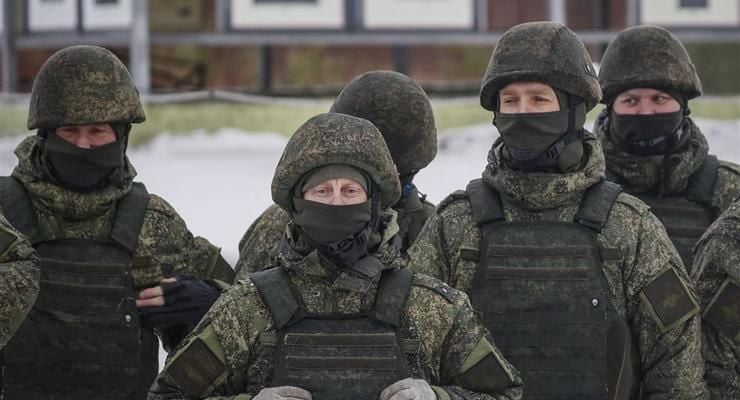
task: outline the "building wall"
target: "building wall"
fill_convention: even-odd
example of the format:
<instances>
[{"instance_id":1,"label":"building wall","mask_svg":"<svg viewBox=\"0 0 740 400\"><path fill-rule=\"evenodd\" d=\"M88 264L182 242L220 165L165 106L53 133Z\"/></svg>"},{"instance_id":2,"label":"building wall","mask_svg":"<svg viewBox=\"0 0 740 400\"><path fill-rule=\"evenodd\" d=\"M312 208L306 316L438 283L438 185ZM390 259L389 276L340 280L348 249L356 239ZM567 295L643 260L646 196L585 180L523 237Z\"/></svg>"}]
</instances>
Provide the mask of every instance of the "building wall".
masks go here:
<instances>
[{"instance_id":1,"label":"building wall","mask_svg":"<svg viewBox=\"0 0 740 400\"><path fill-rule=\"evenodd\" d=\"M507 29L520 23L534 21L544 20L548 19L549 13L548 8L549 0L534 0L522 1L500 0L488 0L488 5L487 9L488 17L488 26L490 31L502 31Z\"/></svg>"}]
</instances>

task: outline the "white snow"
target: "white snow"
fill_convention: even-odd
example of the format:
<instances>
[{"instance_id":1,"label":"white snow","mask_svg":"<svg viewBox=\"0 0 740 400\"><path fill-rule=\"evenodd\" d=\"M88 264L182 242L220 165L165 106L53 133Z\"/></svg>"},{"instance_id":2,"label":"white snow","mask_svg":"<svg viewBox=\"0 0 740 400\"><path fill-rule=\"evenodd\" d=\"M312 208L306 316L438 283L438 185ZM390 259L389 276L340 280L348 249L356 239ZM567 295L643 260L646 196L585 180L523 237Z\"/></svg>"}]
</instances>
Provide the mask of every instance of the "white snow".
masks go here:
<instances>
[{"instance_id":1,"label":"white snow","mask_svg":"<svg viewBox=\"0 0 740 400\"><path fill-rule=\"evenodd\" d=\"M163 134L147 145L130 149L128 155L138 172L138 180L145 183L150 192L158 194L171 203L184 219L194 234L203 236L219 246L228 261L234 263L237 259L239 239L249 225L271 202L270 185L275 166L287 141L287 137L272 133L248 133L233 129L223 129L214 134L198 132L188 135L175 135ZM463 188L469 180L479 176L486 162L487 153L497 133L492 125L478 125L447 132L439 136L439 151L435 160L417 175L415 182L432 202L438 202L454 190ZM740 120L728 121L697 119L697 123L709 140L711 152L723 159L740 163ZM13 150L22 137L0 138L0 175L10 174L16 162Z\"/></svg>"}]
</instances>

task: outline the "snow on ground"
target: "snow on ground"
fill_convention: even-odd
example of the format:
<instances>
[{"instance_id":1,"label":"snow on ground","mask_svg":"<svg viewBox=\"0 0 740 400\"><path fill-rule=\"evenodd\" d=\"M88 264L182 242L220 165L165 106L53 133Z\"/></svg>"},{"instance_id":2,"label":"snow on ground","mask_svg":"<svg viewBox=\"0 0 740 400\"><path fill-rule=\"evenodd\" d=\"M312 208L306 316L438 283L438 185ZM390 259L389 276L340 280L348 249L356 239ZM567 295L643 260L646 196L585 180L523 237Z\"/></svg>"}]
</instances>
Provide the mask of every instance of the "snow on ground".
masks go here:
<instances>
[{"instance_id":1,"label":"snow on ground","mask_svg":"<svg viewBox=\"0 0 740 400\"><path fill-rule=\"evenodd\" d=\"M223 129L215 134L195 133L191 135L161 135L148 145L130 149L128 154L138 173L138 179L146 184L150 192L158 194L171 203L184 219L194 234L203 236L221 247L224 257L233 264L237 259L239 239L252 221L271 203L270 186L274 168L287 141L287 137L270 133L246 133L232 129ZM433 202L438 202L452 191L463 188L469 180L479 176L485 164L488 150L497 133L492 125L479 125L446 132L439 137L439 153L431 165L419 173L415 181L420 190ZM740 121L721 121L700 119L696 121L709 140L711 152L723 159L740 163ZM12 152L21 137L0 138L0 175L9 174L16 162Z\"/></svg>"}]
</instances>

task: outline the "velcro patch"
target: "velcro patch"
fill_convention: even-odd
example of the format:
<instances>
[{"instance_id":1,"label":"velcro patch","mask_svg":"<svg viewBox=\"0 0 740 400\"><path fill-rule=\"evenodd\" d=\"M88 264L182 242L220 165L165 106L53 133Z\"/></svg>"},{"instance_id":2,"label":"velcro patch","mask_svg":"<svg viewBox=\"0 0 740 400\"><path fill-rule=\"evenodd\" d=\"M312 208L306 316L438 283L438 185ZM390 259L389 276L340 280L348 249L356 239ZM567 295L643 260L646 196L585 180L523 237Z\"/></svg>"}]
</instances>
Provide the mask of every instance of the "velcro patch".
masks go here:
<instances>
[{"instance_id":1,"label":"velcro patch","mask_svg":"<svg viewBox=\"0 0 740 400\"><path fill-rule=\"evenodd\" d=\"M1 222L0 225L0 256L4 256L16 243L20 238L12 232L8 230Z\"/></svg>"},{"instance_id":2,"label":"velcro patch","mask_svg":"<svg viewBox=\"0 0 740 400\"><path fill-rule=\"evenodd\" d=\"M699 312L699 307L692 295L678 276L673 268L671 268L662 273L646 286L640 294L641 298L652 308L654 317L661 333L667 332L684 322Z\"/></svg>"},{"instance_id":3,"label":"velcro patch","mask_svg":"<svg viewBox=\"0 0 740 400\"><path fill-rule=\"evenodd\" d=\"M707 307L703 315L704 321L713 326L722 334L736 341L740 341L740 287L728 278L721 286L717 293Z\"/></svg>"},{"instance_id":4,"label":"velcro patch","mask_svg":"<svg viewBox=\"0 0 740 400\"><path fill-rule=\"evenodd\" d=\"M486 339L482 339L476 346L461 367L462 373L455 379L461 386L472 389L489 393L503 390L511 385L513 378L508 371L503 361L498 357L491 344Z\"/></svg>"},{"instance_id":5,"label":"velcro patch","mask_svg":"<svg viewBox=\"0 0 740 400\"><path fill-rule=\"evenodd\" d=\"M196 338L167 368L167 372L174 382L189 395L195 398L202 398L205 392L226 370L225 366L200 338Z\"/></svg>"}]
</instances>

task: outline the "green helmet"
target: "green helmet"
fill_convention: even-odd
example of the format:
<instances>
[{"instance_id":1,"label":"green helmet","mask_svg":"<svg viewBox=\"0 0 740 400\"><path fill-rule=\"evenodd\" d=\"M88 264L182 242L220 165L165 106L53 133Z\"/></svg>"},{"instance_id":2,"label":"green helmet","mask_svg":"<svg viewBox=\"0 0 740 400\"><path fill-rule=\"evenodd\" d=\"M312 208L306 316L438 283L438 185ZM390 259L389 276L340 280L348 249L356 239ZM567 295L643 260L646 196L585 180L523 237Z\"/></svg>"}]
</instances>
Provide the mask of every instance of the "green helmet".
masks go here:
<instances>
[{"instance_id":1,"label":"green helmet","mask_svg":"<svg viewBox=\"0 0 740 400\"><path fill-rule=\"evenodd\" d=\"M627 28L621 32L611 41L602 57L599 74L599 79L604 95L605 102L610 100L620 93L626 90L639 87L672 89L686 95L688 99L700 96L702 91L699 77L693 64L686 50L680 41L672 34L662 27L649 25Z\"/></svg>"},{"instance_id":2,"label":"green helmet","mask_svg":"<svg viewBox=\"0 0 740 400\"><path fill-rule=\"evenodd\" d=\"M380 130L390 150L393 159L401 175L417 171L427 166L436 157L437 149L436 128L432 108L427 95L417 83L405 75L391 71L371 71L355 78L346 85L334 101L330 111L355 116L369 120Z\"/></svg>"},{"instance_id":3,"label":"green helmet","mask_svg":"<svg viewBox=\"0 0 740 400\"><path fill-rule=\"evenodd\" d=\"M306 173L323 166L335 164L349 165L365 172L379 188L381 193L381 207L386 208L396 203L400 197L400 185L397 171L387 146L377 128L367 120L339 113L324 113L313 117L298 128L287 144L276 168L271 187L273 201L289 213L293 213L293 188Z\"/></svg>"},{"instance_id":4,"label":"green helmet","mask_svg":"<svg viewBox=\"0 0 740 400\"><path fill-rule=\"evenodd\" d=\"M514 82L532 81L544 83L568 93L584 99L587 110L592 109L600 100L601 92L593 65L584 45L575 33L560 23L552 22L531 22L518 25L508 30L498 42L489 62L480 90L480 102L482 107L495 112L497 92L508 84Z\"/></svg>"},{"instance_id":5,"label":"green helmet","mask_svg":"<svg viewBox=\"0 0 740 400\"><path fill-rule=\"evenodd\" d=\"M82 45L68 47L55 53L45 62L34 81L27 124L28 129L52 129L62 126L102 123L139 123L145 121L145 115L139 98L139 94L124 64L109 50L96 46Z\"/></svg>"}]
</instances>

